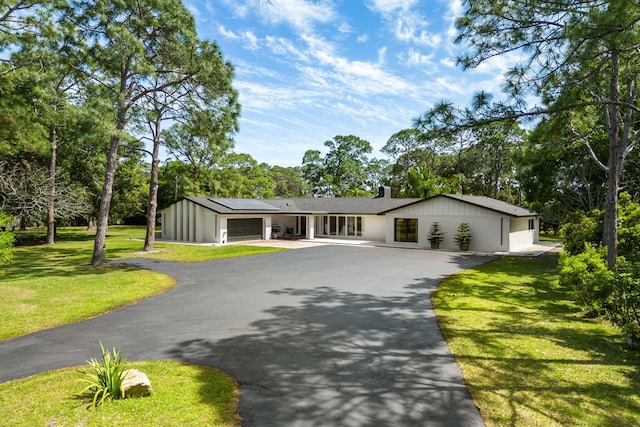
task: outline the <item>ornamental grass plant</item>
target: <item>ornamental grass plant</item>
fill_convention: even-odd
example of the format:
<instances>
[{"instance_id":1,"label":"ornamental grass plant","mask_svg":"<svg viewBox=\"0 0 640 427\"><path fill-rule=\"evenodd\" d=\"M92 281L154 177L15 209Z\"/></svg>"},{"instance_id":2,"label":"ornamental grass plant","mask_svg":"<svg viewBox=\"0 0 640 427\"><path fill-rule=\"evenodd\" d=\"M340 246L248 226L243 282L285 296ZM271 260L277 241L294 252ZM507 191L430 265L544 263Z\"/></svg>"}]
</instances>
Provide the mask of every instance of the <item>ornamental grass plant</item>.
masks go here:
<instances>
[{"instance_id":1,"label":"ornamental grass plant","mask_svg":"<svg viewBox=\"0 0 640 427\"><path fill-rule=\"evenodd\" d=\"M102 362L92 357L88 362L92 370L86 373L84 378L80 380L88 385L81 393L90 392L93 394L92 407L100 406L107 400L119 399L124 398L124 391L122 387L125 371L126 357L121 357L119 349L107 350L106 351L101 341L99 342L102 355Z\"/></svg>"}]
</instances>

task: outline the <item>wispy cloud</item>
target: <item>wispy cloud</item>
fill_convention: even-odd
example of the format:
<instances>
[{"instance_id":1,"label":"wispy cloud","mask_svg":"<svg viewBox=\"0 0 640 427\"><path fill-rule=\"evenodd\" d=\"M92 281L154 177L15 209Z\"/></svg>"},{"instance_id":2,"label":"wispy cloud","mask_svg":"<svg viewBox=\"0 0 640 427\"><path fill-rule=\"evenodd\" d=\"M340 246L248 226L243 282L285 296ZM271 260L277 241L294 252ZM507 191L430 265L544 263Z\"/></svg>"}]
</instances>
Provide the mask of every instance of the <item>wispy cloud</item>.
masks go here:
<instances>
[{"instance_id":1,"label":"wispy cloud","mask_svg":"<svg viewBox=\"0 0 640 427\"><path fill-rule=\"evenodd\" d=\"M399 11L403 11L410 10L414 5L419 2L416 0L369 0L364 2L370 10L378 12L382 14L391 14L395 13Z\"/></svg>"},{"instance_id":2,"label":"wispy cloud","mask_svg":"<svg viewBox=\"0 0 640 427\"><path fill-rule=\"evenodd\" d=\"M442 42L442 35L435 33L430 33L425 29L430 25L427 21L415 16L406 15L404 16L398 16L395 21L394 33L397 40L407 43L430 47L433 48L438 48Z\"/></svg>"},{"instance_id":3,"label":"wispy cloud","mask_svg":"<svg viewBox=\"0 0 640 427\"><path fill-rule=\"evenodd\" d=\"M339 55L333 45L321 38L309 36L303 36L309 47L308 53L316 60L316 64L324 69L320 74L333 81L337 82L351 90L364 95L383 94L396 94L403 91L411 90L411 84L402 78L384 69L380 63L350 60L343 56Z\"/></svg>"},{"instance_id":4,"label":"wispy cloud","mask_svg":"<svg viewBox=\"0 0 640 427\"><path fill-rule=\"evenodd\" d=\"M413 48L409 48L407 52L406 51L406 56L402 55L401 58L408 66L429 65L433 64L434 52L426 55Z\"/></svg>"},{"instance_id":5,"label":"wispy cloud","mask_svg":"<svg viewBox=\"0 0 640 427\"><path fill-rule=\"evenodd\" d=\"M236 69L235 88L239 91L242 110L237 150L245 150L273 164L298 164L307 149L323 149L322 142L340 134L354 134L366 139L379 149L394 132L411 126L411 120L431 107L433 103L445 98L456 104L466 105L477 90L499 91L502 74L517 58L501 58L488 62L477 69L464 72L455 66L455 57L466 47L454 45L455 19L463 13L463 0L320 0L316 2L304 0L184 0L199 5L199 26L212 39L220 42Z\"/></svg>"},{"instance_id":6,"label":"wispy cloud","mask_svg":"<svg viewBox=\"0 0 640 427\"><path fill-rule=\"evenodd\" d=\"M300 31L305 31L317 23L321 23L325 24L335 22L338 16L331 1L323 1L313 4L311 2L298 0L274 0L264 5L256 12L269 22L273 24L286 24Z\"/></svg>"},{"instance_id":7,"label":"wispy cloud","mask_svg":"<svg viewBox=\"0 0 640 427\"><path fill-rule=\"evenodd\" d=\"M231 40L239 41L243 42L245 48L251 50L257 50L259 47L259 42L258 38L252 31L248 30L241 32L236 32L232 31L221 25L218 28L219 33L224 37Z\"/></svg>"},{"instance_id":8,"label":"wispy cloud","mask_svg":"<svg viewBox=\"0 0 640 427\"><path fill-rule=\"evenodd\" d=\"M390 31L394 36L398 40L405 43L431 47L435 48L439 47L442 42L442 35L428 31L429 21L421 14L416 6L420 3L415 0L371 0L365 3L369 9L381 15L390 27Z\"/></svg>"}]
</instances>

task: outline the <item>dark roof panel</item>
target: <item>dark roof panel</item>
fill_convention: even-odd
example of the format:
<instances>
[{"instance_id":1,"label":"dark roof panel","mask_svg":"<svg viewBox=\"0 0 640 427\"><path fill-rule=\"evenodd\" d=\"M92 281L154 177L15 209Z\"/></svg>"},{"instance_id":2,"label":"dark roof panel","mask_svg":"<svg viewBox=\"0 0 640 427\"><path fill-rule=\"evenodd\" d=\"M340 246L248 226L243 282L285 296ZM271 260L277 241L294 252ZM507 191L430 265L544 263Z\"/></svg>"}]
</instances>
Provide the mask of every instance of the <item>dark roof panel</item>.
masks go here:
<instances>
[{"instance_id":1,"label":"dark roof panel","mask_svg":"<svg viewBox=\"0 0 640 427\"><path fill-rule=\"evenodd\" d=\"M208 198L208 200L212 202L220 205L232 210L262 210L273 211L278 209L260 200L254 199L228 198Z\"/></svg>"}]
</instances>

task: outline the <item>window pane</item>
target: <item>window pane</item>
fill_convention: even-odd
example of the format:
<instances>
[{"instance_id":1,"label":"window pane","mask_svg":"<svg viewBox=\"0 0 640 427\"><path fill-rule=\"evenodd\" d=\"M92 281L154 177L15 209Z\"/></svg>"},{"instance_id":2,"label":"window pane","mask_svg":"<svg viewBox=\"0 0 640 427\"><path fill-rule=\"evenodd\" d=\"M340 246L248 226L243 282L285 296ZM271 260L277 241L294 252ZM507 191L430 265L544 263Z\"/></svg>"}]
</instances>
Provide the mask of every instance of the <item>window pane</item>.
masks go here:
<instances>
[{"instance_id":1,"label":"window pane","mask_svg":"<svg viewBox=\"0 0 640 427\"><path fill-rule=\"evenodd\" d=\"M418 242L418 220L414 218L395 218L395 225L394 240L400 242Z\"/></svg>"},{"instance_id":2,"label":"window pane","mask_svg":"<svg viewBox=\"0 0 640 427\"><path fill-rule=\"evenodd\" d=\"M329 217L330 231L329 235L336 235L337 233L337 227L336 218L335 216L331 216Z\"/></svg>"},{"instance_id":3,"label":"window pane","mask_svg":"<svg viewBox=\"0 0 640 427\"><path fill-rule=\"evenodd\" d=\"M411 242L418 242L418 230L417 232L418 226L418 220L416 219L408 219L407 222L407 231L406 240L404 241Z\"/></svg>"},{"instance_id":4,"label":"window pane","mask_svg":"<svg viewBox=\"0 0 640 427\"><path fill-rule=\"evenodd\" d=\"M345 217L341 216L336 218L339 220L338 221L338 235L342 236L346 236Z\"/></svg>"},{"instance_id":5,"label":"window pane","mask_svg":"<svg viewBox=\"0 0 640 427\"><path fill-rule=\"evenodd\" d=\"M347 232L348 236L355 236L355 217L349 216L351 217L347 217Z\"/></svg>"}]
</instances>

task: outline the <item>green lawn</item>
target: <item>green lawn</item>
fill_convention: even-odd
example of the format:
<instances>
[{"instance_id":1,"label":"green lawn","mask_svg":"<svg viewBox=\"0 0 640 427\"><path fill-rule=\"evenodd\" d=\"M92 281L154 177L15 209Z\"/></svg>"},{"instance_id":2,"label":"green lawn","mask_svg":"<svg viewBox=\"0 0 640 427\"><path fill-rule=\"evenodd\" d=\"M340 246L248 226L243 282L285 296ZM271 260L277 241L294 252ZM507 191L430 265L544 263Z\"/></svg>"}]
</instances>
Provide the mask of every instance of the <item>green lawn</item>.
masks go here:
<instances>
[{"instance_id":1,"label":"green lawn","mask_svg":"<svg viewBox=\"0 0 640 427\"><path fill-rule=\"evenodd\" d=\"M59 229L59 238L55 246L37 245L19 246L15 248L15 263L0 268L0 339L6 339L92 317L167 290L175 285L175 280L167 275L110 264L99 267L88 266L93 248L93 234L78 227ZM158 252L146 255L140 253L144 242L135 240L144 236L144 227L122 227L112 226L109 230L106 245L107 260L144 256L185 262L204 261L277 251L283 249L245 246L225 246L221 247L159 243L155 246ZM31 239L42 236L43 231L20 236Z\"/></svg>"},{"instance_id":2,"label":"green lawn","mask_svg":"<svg viewBox=\"0 0 640 427\"><path fill-rule=\"evenodd\" d=\"M0 411L3 420L0 424L14 427L51 426L61 427L90 426L154 426L171 427L240 426L240 420L237 414L238 388L234 380L215 369L169 361L129 362L127 367L141 370L147 374L152 383L153 393L150 397L108 401L96 409L87 409L92 401L92 394L79 395L86 385L79 380L84 377L79 370L88 370L88 366L51 371L28 378L0 384Z\"/></svg>"},{"instance_id":3,"label":"green lawn","mask_svg":"<svg viewBox=\"0 0 640 427\"><path fill-rule=\"evenodd\" d=\"M433 301L442 330L467 379L472 395L488 426L623 426L640 425L640 352L629 349L619 331L597 319L583 318L565 289L559 287L556 269L557 257L552 254L537 258L506 257L445 279L434 295Z\"/></svg>"},{"instance_id":4,"label":"green lawn","mask_svg":"<svg viewBox=\"0 0 640 427\"><path fill-rule=\"evenodd\" d=\"M78 371L90 368L86 366L48 372L0 385L0 412L3 425L20 426L101 426L109 425L172 426L238 426L240 422L237 412L238 388L233 380L217 370L167 361L131 362L126 366L140 369L148 374L153 384L154 396L147 398L112 401L94 410L86 409L92 397L78 395L85 386ZM95 316L167 290L175 285L175 280L168 276L115 264L94 267L88 266L93 248L93 234L77 227L60 228L56 246L37 244L43 240L43 229L19 234L23 245L15 248L16 262L0 268L0 339L6 339ZM155 254L142 254L144 227L113 227L109 229L106 245L106 260L111 261L132 257L150 257L183 262L196 262L279 251L284 249L246 246L227 246L221 247L157 243ZM128 349L120 349L125 357Z\"/></svg>"}]
</instances>

